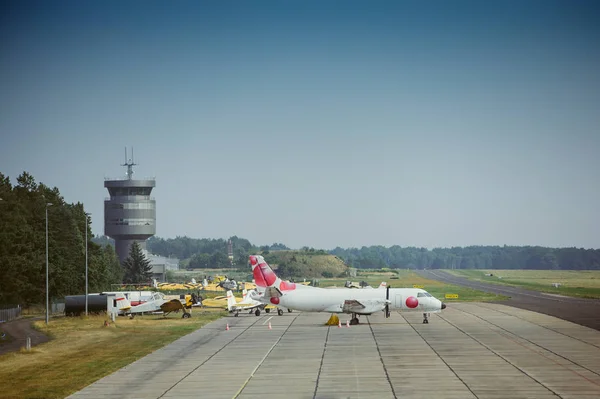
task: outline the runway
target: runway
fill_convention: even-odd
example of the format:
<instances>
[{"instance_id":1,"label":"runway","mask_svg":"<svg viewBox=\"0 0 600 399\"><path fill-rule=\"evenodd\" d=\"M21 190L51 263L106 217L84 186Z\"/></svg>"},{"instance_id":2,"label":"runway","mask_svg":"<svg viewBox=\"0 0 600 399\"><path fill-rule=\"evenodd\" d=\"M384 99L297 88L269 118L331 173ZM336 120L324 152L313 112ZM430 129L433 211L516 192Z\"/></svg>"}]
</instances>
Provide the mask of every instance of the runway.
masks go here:
<instances>
[{"instance_id":1,"label":"runway","mask_svg":"<svg viewBox=\"0 0 600 399\"><path fill-rule=\"evenodd\" d=\"M253 316L227 317L210 324L102 379L69 398L198 398L457 398L600 398L600 332L546 315L498 304L455 303L439 314L431 314L430 324L422 324L422 315L418 313L395 313L387 320L380 314L360 317L362 325L341 328L324 326L328 313L287 313L282 316ZM341 315L344 324L348 315Z\"/></svg>"},{"instance_id":2,"label":"runway","mask_svg":"<svg viewBox=\"0 0 600 399\"><path fill-rule=\"evenodd\" d=\"M570 297L544 293L517 287L507 286L476 281L472 281L465 278L455 276L440 270L422 270L416 272L427 278L502 295L509 296L510 299L504 303L511 306L542 313L553 316L595 329L600 331L600 300Z\"/></svg>"}]
</instances>

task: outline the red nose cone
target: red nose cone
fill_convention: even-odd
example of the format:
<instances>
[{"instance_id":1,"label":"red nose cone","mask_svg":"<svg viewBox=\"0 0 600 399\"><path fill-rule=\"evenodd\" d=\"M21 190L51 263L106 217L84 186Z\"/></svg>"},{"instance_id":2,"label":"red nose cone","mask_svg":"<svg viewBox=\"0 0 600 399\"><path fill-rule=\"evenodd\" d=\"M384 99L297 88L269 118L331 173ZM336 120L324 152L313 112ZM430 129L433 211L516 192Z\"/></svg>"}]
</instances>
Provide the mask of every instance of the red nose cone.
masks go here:
<instances>
[{"instance_id":1,"label":"red nose cone","mask_svg":"<svg viewBox=\"0 0 600 399\"><path fill-rule=\"evenodd\" d=\"M249 258L251 266L255 266L258 262L257 258L255 257L257 256L251 255L250 254Z\"/></svg>"},{"instance_id":2,"label":"red nose cone","mask_svg":"<svg viewBox=\"0 0 600 399\"><path fill-rule=\"evenodd\" d=\"M278 305L280 303L280 299L277 297L272 297L271 299L270 297L270 302L275 305Z\"/></svg>"},{"instance_id":3,"label":"red nose cone","mask_svg":"<svg viewBox=\"0 0 600 399\"><path fill-rule=\"evenodd\" d=\"M407 298L405 302L407 307L410 308L415 308L418 306L418 302L417 298L411 296Z\"/></svg>"}]
</instances>

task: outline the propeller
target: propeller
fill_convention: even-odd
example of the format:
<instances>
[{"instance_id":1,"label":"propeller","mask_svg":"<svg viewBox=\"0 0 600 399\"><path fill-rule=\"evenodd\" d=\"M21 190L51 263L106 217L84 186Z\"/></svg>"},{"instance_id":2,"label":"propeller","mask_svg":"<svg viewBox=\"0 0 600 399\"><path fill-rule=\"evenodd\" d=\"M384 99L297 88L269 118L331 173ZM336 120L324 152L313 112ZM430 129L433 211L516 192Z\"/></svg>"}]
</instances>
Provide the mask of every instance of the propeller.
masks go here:
<instances>
[{"instance_id":1,"label":"propeller","mask_svg":"<svg viewBox=\"0 0 600 399\"><path fill-rule=\"evenodd\" d=\"M389 292L390 288L389 284L386 288L386 298L385 313L385 317L387 318L391 317L390 316L389 302L386 301L389 301Z\"/></svg>"}]
</instances>

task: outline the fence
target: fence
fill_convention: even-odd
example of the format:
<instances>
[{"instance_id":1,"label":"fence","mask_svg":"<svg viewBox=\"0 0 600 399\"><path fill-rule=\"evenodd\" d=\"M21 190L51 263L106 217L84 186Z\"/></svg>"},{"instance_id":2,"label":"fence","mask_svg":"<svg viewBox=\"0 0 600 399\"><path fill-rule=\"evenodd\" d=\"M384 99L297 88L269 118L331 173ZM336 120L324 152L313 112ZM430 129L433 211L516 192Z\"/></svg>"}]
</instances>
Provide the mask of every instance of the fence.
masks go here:
<instances>
[{"instance_id":1,"label":"fence","mask_svg":"<svg viewBox=\"0 0 600 399\"><path fill-rule=\"evenodd\" d=\"M15 319L21 315L22 309L20 305L15 306L17 307L11 308L4 308L0 309L0 323L3 322L7 322L12 320Z\"/></svg>"}]
</instances>

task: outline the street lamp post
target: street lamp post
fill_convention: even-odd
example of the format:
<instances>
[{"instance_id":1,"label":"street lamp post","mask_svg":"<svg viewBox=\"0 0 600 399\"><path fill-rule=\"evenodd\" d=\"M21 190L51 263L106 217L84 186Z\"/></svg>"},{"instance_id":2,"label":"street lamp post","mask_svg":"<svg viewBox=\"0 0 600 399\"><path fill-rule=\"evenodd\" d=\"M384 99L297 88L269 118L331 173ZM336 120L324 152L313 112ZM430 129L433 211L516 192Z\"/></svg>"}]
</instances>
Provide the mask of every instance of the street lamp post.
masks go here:
<instances>
[{"instance_id":1,"label":"street lamp post","mask_svg":"<svg viewBox=\"0 0 600 399\"><path fill-rule=\"evenodd\" d=\"M52 206L52 203L46 203L45 214L46 227L45 231L46 235L46 313L45 322L47 326L49 319L49 275L48 240L48 206Z\"/></svg>"},{"instance_id":2,"label":"street lamp post","mask_svg":"<svg viewBox=\"0 0 600 399\"><path fill-rule=\"evenodd\" d=\"M88 315L88 217L92 214L88 213L85 213L86 218L84 219L86 220L85 227L85 310L86 318Z\"/></svg>"}]
</instances>

